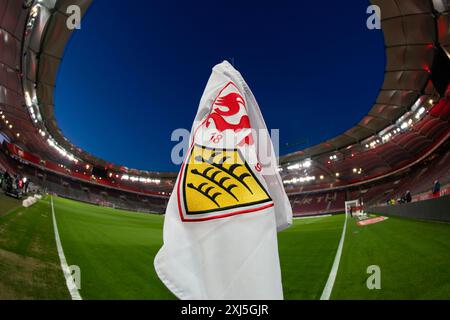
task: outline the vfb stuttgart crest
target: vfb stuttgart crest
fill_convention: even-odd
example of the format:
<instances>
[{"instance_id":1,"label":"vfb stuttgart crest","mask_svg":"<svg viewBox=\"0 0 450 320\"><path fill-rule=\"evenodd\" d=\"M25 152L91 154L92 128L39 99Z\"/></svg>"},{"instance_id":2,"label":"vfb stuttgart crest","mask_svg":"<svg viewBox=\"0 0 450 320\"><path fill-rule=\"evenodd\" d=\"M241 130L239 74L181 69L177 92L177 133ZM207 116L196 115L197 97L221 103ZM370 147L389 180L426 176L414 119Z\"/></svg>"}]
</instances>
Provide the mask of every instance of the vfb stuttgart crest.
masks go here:
<instances>
[{"instance_id":1,"label":"vfb stuttgart crest","mask_svg":"<svg viewBox=\"0 0 450 320\"><path fill-rule=\"evenodd\" d=\"M258 211L271 207L273 203L261 180L259 172L254 172L245 157L243 151L247 154L253 152L256 158L254 142L251 133L249 120L244 99L235 85L231 81L222 89L212 105L211 112L194 133L193 142L181 171L181 175L178 181L178 204L181 220L190 222L201 221L221 218ZM230 144L225 141L224 137L231 137L234 142Z\"/></svg>"}]
</instances>

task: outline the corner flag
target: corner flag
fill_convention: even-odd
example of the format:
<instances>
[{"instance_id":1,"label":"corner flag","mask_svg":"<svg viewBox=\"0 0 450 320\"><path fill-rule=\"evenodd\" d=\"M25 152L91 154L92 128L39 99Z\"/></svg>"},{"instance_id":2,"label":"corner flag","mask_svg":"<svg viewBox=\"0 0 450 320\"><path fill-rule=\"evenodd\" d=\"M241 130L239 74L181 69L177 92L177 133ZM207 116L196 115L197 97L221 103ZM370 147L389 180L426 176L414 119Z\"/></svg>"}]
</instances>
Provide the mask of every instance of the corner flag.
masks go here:
<instances>
[{"instance_id":1,"label":"corner flag","mask_svg":"<svg viewBox=\"0 0 450 320\"><path fill-rule=\"evenodd\" d=\"M191 133L189 149L180 171L166 210L164 226L164 244L155 258L154 265L159 278L179 299L283 299L277 240L277 232L292 224L292 210L277 169L277 162L272 143L258 105L250 89L238 71L225 61L215 67L203 93Z\"/></svg>"}]
</instances>

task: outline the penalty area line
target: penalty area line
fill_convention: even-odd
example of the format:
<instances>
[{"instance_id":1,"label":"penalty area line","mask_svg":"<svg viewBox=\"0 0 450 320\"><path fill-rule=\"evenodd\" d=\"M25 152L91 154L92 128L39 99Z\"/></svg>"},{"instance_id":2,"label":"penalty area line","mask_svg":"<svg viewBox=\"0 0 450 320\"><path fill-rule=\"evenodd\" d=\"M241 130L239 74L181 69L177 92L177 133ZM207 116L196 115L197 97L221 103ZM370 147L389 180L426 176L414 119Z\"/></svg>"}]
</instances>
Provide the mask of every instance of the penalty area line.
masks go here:
<instances>
[{"instance_id":1,"label":"penalty area line","mask_svg":"<svg viewBox=\"0 0 450 320\"><path fill-rule=\"evenodd\" d=\"M71 272L66 260L62 246L57 226L53 201L53 196L51 196L51 203L52 217L57 248L62 270L65 278L67 287L71 296L72 300L82 300L82 298L75 283L74 279Z\"/></svg>"},{"instance_id":2,"label":"penalty area line","mask_svg":"<svg viewBox=\"0 0 450 320\"><path fill-rule=\"evenodd\" d=\"M331 295L332 290L335 282L340 262L345 236L347 224L347 215L345 212L345 218L344 225L342 233L339 244L333 264L332 268L329 275L327 282L323 290L320 300L329 300Z\"/></svg>"}]
</instances>

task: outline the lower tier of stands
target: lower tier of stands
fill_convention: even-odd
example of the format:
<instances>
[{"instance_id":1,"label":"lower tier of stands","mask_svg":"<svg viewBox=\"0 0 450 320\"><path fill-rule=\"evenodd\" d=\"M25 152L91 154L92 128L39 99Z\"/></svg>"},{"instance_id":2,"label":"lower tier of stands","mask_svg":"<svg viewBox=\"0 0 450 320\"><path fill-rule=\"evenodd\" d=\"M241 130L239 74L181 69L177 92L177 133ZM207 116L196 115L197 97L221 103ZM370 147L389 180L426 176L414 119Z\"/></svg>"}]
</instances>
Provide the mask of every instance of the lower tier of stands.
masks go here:
<instances>
[{"instance_id":1,"label":"lower tier of stands","mask_svg":"<svg viewBox=\"0 0 450 320\"><path fill-rule=\"evenodd\" d=\"M53 193L63 197L79 201L84 202L121 209L141 212L164 213L167 204L168 198L128 192L124 191L71 178L70 176L63 176L53 172L40 169L36 167L10 158L6 155L0 152L0 164L3 171L7 171L13 174L18 174L29 179L33 185L38 188L43 192Z\"/></svg>"}]
</instances>

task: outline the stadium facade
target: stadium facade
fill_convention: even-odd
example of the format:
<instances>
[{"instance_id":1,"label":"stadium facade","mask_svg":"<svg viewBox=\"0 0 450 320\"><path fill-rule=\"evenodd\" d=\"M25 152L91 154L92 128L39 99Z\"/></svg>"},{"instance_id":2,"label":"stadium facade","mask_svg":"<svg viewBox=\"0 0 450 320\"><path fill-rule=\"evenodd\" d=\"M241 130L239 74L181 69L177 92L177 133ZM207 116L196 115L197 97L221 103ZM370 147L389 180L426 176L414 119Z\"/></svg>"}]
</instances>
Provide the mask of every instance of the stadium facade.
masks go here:
<instances>
[{"instance_id":1,"label":"stadium facade","mask_svg":"<svg viewBox=\"0 0 450 320\"><path fill-rule=\"evenodd\" d=\"M373 4L382 8L381 24L384 34L386 58L385 78L376 101L368 113L358 124L336 137L312 147L280 157L279 168L296 215L304 215L343 212L345 200L361 199L366 207L384 204L390 199L397 199L409 189L415 201L430 198L434 180L440 180L443 195L449 190L450 176L449 122L450 116L450 7L446 0L373 0ZM163 213L177 174L131 169L96 157L71 143L58 127L54 111L54 95L56 76L67 44L73 31L67 27L68 7L75 4L85 13L91 4L92 0L0 0L0 141L2 145L0 155L0 170L27 176L36 185L58 195L82 201L140 211ZM345 101L338 102L345 107Z\"/></svg>"}]
</instances>

